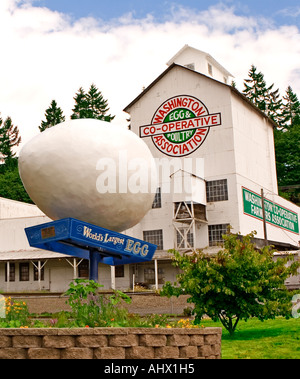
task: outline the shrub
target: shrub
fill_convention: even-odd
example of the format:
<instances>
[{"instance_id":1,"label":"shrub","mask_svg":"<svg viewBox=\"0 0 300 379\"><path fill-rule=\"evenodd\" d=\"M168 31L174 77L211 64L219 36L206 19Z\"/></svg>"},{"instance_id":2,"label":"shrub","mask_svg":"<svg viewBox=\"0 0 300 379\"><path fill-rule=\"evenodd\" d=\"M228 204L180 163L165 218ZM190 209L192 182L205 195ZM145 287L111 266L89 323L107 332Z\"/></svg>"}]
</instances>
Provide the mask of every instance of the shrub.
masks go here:
<instances>
[{"instance_id":1,"label":"shrub","mask_svg":"<svg viewBox=\"0 0 300 379\"><path fill-rule=\"evenodd\" d=\"M191 295L187 302L194 303L195 322L200 323L203 316L207 315L214 321L220 320L232 336L240 319L247 320L251 317L256 317L261 321L278 316L291 317L292 304L291 299L292 295L285 287L285 280L291 275L296 274L299 263L294 262L288 268L286 264L289 259L279 259L275 262L273 258L273 252L268 246L258 250L251 241L255 233L242 237L238 235L229 233L224 236L224 249L220 250L216 256L206 255L200 252L189 255L182 255L178 252L173 250L174 260L174 265L183 271L177 276L178 282L173 284L167 281L160 294L170 297L185 294Z\"/></svg>"}]
</instances>

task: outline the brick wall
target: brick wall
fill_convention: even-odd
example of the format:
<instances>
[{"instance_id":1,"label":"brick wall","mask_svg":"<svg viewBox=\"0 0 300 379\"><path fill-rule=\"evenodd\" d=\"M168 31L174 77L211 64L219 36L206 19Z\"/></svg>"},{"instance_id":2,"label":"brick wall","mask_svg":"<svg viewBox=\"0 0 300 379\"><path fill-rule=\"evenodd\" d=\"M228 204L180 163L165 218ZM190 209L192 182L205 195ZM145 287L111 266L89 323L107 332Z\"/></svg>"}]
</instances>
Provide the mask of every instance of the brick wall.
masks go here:
<instances>
[{"instance_id":1,"label":"brick wall","mask_svg":"<svg viewBox=\"0 0 300 379\"><path fill-rule=\"evenodd\" d=\"M131 328L59 329L0 329L0 359L176 359L180 358L189 359L221 359L221 328L181 329L155 328Z\"/></svg>"}]
</instances>

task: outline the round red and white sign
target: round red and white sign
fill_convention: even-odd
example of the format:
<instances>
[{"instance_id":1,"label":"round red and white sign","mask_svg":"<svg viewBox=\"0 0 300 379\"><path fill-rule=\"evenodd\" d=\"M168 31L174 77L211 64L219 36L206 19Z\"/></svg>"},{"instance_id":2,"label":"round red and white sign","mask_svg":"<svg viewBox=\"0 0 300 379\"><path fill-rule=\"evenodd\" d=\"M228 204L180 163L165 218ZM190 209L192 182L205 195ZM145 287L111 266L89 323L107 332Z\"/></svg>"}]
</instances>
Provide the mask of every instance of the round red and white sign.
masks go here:
<instances>
[{"instance_id":1,"label":"round red and white sign","mask_svg":"<svg viewBox=\"0 0 300 379\"><path fill-rule=\"evenodd\" d=\"M167 155L175 157L180 157L188 155L197 150L204 142L208 134L211 127L221 125L221 113L210 114L206 106L198 99L192 96L184 95L180 95L167 100L158 108L153 117L150 125L140 126L140 138L151 137L154 144L161 152Z\"/></svg>"}]
</instances>

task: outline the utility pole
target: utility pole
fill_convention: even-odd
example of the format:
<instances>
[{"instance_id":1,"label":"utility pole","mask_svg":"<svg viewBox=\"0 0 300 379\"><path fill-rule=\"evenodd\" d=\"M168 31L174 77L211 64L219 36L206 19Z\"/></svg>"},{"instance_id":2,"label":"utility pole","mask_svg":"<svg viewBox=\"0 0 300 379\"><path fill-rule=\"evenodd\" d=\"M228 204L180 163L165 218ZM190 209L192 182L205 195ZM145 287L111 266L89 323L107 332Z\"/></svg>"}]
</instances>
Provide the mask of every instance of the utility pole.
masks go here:
<instances>
[{"instance_id":1,"label":"utility pole","mask_svg":"<svg viewBox=\"0 0 300 379\"><path fill-rule=\"evenodd\" d=\"M263 222L264 238L264 243L266 247L268 244L267 234L266 219L265 213L264 196L264 192L262 188L261 191L261 196L262 206Z\"/></svg>"}]
</instances>

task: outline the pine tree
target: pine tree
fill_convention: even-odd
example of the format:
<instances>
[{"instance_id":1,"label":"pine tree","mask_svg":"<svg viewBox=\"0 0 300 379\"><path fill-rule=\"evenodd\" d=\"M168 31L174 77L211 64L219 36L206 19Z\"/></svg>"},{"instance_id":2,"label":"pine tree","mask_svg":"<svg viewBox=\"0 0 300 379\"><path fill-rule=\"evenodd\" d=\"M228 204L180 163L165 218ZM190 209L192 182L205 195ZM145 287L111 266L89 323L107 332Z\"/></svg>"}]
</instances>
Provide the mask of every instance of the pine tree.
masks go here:
<instances>
[{"instance_id":1,"label":"pine tree","mask_svg":"<svg viewBox=\"0 0 300 379\"><path fill-rule=\"evenodd\" d=\"M282 110L283 104L281 98L280 99L279 89L269 93L266 102L267 107L265 112L269 118L270 117L279 127L281 126L283 121L282 114Z\"/></svg>"},{"instance_id":2,"label":"pine tree","mask_svg":"<svg viewBox=\"0 0 300 379\"><path fill-rule=\"evenodd\" d=\"M283 107L282 118L283 118L282 123L285 127L289 127L295 125L300 125L300 103L297 96L293 91L291 87L292 86L289 86L286 91L286 96L282 96L286 103L283 103Z\"/></svg>"},{"instance_id":3,"label":"pine tree","mask_svg":"<svg viewBox=\"0 0 300 379\"><path fill-rule=\"evenodd\" d=\"M39 127L40 132L42 132L49 128L50 128L60 123L65 121L65 116L63 116L63 112L59 106L58 108L56 101L52 100L50 107L47 109L45 113L46 121L42 121L40 126Z\"/></svg>"},{"instance_id":4,"label":"pine tree","mask_svg":"<svg viewBox=\"0 0 300 379\"><path fill-rule=\"evenodd\" d=\"M244 88L243 92L248 99L269 117L276 123L280 125L282 121L280 116L282 111L282 100L280 99L279 90L272 91L274 84L268 87L267 86L265 81L264 76L261 72L257 72L257 68L252 64L249 74L249 79L244 79Z\"/></svg>"},{"instance_id":5,"label":"pine tree","mask_svg":"<svg viewBox=\"0 0 300 379\"><path fill-rule=\"evenodd\" d=\"M244 80L244 88L243 92L247 98L261 110L264 111L266 110L266 101L267 93L272 87L267 90L265 79L264 81L264 76L261 72L257 73L257 69L253 64L248 74L250 78Z\"/></svg>"},{"instance_id":6,"label":"pine tree","mask_svg":"<svg viewBox=\"0 0 300 379\"><path fill-rule=\"evenodd\" d=\"M75 106L73 109L73 114L71 115L71 119L90 118L101 120L109 122L113 120L115 116L105 114L109 111L108 105L108 101L104 99L101 92L97 88L94 84L92 84L87 95L84 91L82 87L79 90L79 91L74 98L75 102Z\"/></svg>"},{"instance_id":7,"label":"pine tree","mask_svg":"<svg viewBox=\"0 0 300 379\"><path fill-rule=\"evenodd\" d=\"M13 125L10 117L7 117L3 124L3 121L1 117L0 118L0 158L4 159L5 163L6 163L10 160L15 156L15 153L13 153L13 148L17 146L21 143L21 137L19 136L19 132L18 127Z\"/></svg>"},{"instance_id":8,"label":"pine tree","mask_svg":"<svg viewBox=\"0 0 300 379\"><path fill-rule=\"evenodd\" d=\"M73 109L72 108L73 114L71 115L71 119L75 119L88 118L88 103L86 97L86 95L82 87L80 87L79 90L78 94L77 92L74 98L75 102L75 105Z\"/></svg>"}]
</instances>

